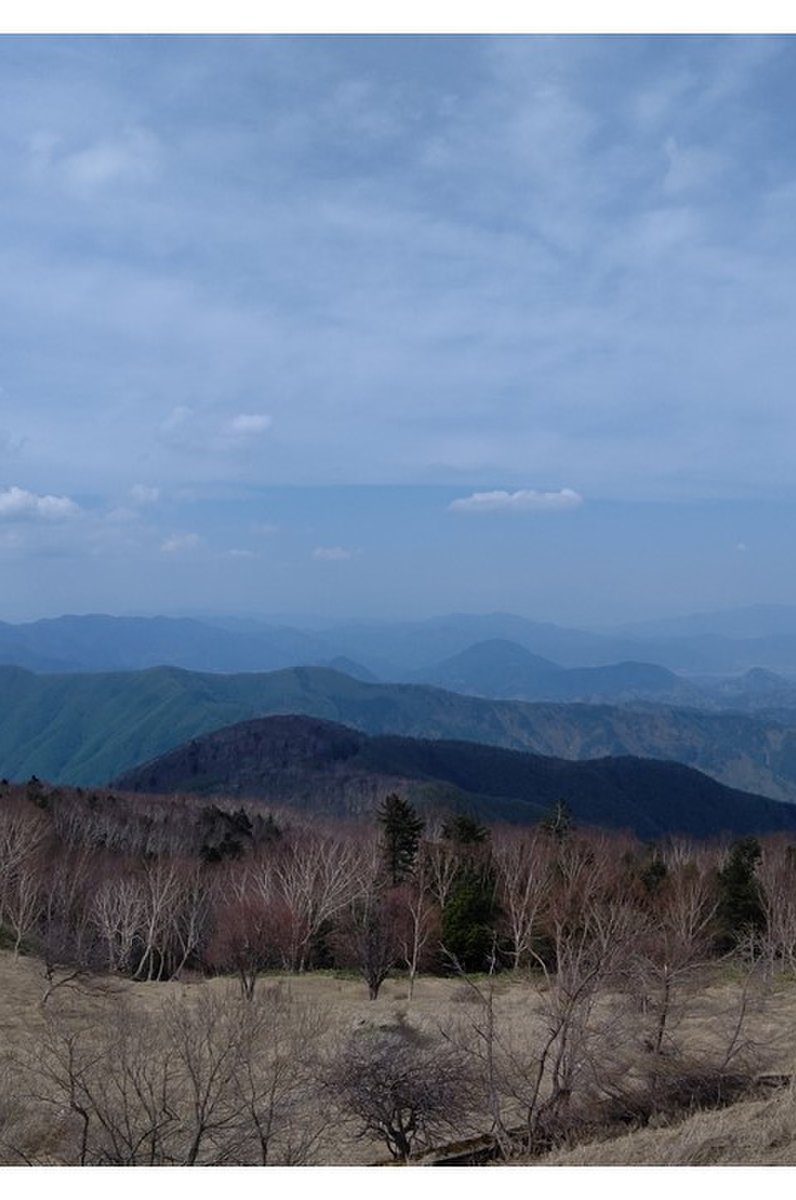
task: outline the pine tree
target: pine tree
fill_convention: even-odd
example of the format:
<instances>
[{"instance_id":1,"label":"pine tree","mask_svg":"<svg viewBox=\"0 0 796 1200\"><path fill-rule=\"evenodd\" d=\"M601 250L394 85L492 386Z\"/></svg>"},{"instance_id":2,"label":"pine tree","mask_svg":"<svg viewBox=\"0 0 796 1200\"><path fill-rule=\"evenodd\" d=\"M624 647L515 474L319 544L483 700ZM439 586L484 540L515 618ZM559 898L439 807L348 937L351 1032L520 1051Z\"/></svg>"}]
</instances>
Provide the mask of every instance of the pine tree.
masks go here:
<instances>
[{"instance_id":1,"label":"pine tree","mask_svg":"<svg viewBox=\"0 0 796 1200\"><path fill-rule=\"evenodd\" d=\"M383 828L383 852L386 869L392 886L400 884L412 871L425 822L418 815L412 804L393 792L386 797L378 813L378 820Z\"/></svg>"},{"instance_id":2,"label":"pine tree","mask_svg":"<svg viewBox=\"0 0 796 1200\"><path fill-rule=\"evenodd\" d=\"M460 813L450 818L443 827L442 837L456 846L458 865L453 885L442 913L442 945L462 970L469 971L486 970L495 947L498 908L496 900L496 882L489 843L489 830L472 815Z\"/></svg>"},{"instance_id":3,"label":"pine tree","mask_svg":"<svg viewBox=\"0 0 796 1200\"><path fill-rule=\"evenodd\" d=\"M733 844L724 867L718 872L719 895L718 916L720 928L718 948L725 951L733 950L743 938L761 932L765 927L765 916L761 886L756 873L756 868L762 854L758 840L753 837L746 837Z\"/></svg>"},{"instance_id":4,"label":"pine tree","mask_svg":"<svg viewBox=\"0 0 796 1200\"><path fill-rule=\"evenodd\" d=\"M442 829L442 837L446 840L453 842L460 846L473 846L485 843L489 836L489 831L472 816L467 814L459 813L450 818L444 825Z\"/></svg>"},{"instance_id":5,"label":"pine tree","mask_svg":"<svg viewBox=\"0 0 796 1200\"><path fill-rule=\"evenodd\" d=\"M442 914L442 944L461 969L468 971L482 971L488 968L490 955L494 949L496 934L495 928L498 914L495 891L496 883L493 870L488 862L483 864L465 861L460 867Z\"/></svg>"},{"instance_id":6,"label":"pine tree","mask_svg":"<svg viewBox=\"0 0 796 1200\"><path fill-rule=\"evenodd\" d=\"M553 836L556 841L562 841L574 830L575 826L571 811L565 800L559 799L540 823L541 828Z\"/></svg>"}]
</instances>

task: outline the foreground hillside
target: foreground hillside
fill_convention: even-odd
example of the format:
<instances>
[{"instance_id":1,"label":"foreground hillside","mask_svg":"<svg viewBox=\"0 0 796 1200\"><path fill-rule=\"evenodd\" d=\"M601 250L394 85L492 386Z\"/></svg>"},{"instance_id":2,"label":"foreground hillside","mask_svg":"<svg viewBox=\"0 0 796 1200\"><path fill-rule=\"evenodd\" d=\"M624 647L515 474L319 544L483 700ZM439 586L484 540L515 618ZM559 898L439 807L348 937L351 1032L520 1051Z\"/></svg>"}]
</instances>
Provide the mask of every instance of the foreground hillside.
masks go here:
<instances>
[{"instance_id":1,"label":"foreground hillside","mask_svg":"<svg viewBox=\"0 0 796 1200\"><path fill-rule=\"evenodd\" d=\"M202 1028L207 1037L207 1061L186 1059L204 1072L226 1064L219 1039L230 1033L229 1014L241 1015L240 1000L225 979L148 984L100 974L86 975L42 1004L47 985L41 963L0 951L0 1076L4 1085L0 1106L0 1165L72 1165L81 1162L81 1120L64 1094L70 1076L57 1073L58 1053L71 1044L77 1086L98 1083L104 1070L106 1086L89 1093L87 1161L117 1166L147 1161L147 1110L143 1100L122 1094L137 1068L139 1082L165 1081L173 1092L179 1067L190 1048L179 1042L173 1048L170 1073L158 1077L156 1058L165 1029ZM422 977L410 999L404 979L388 980L377 1004L371 1004L358 980L320 973L291 976L275 972L260 983L254 1008L270 1018L267 1056L291 1055L292 1071L274 1072L262 1051L255 1062L276 1104L261 1107L270 1118L267 1161L279 1165L376 1165L390 1161L384 1142L341 1105L327 1083L330 1064L354 1042L422 1043L437 1055L444 1035L463 1041L467 1028L482 1019L477 996L460 979ZM662 1128L640 1127L619 1137L587 1138L579 1145L541 1156L511 1158L510 1166L613 1166L796 1165L796 1107L792 1090L764 1100L744 1100L719 1110L675 1115ZM533 1045L540 1035L545 1012L527 979L499 982L493 1008L501 1035L510 1044ZM240 1137L241 1115L228 1104L229 1077L225 1069L217 1084L218 1135L201 1137L198 1162L262 1162L256 1139ZM692 1004L685 1023L685 1045L701 1047L732 1001L730 985L705 990ZM791 989L750 1016L749 1037L782 1043L793 1020L796 1000ZM156 1162L187 1155L195 1133L185 1100L178 1093ZM455 1127L441 1127L419 1150L464 1139L489 1126L484 1114L457 1114ZM781 1049L766 1056L768 1070L788 1070L788 1056ZM121 1031L125 1053L111 1054L110 1038Z\"/></svg>"},{"instance_id":2,"label":"foreground hillside","mask_svg":"<svg viewBox=\"0 0 796 1200\"><path fill-rule=\"evenodd\" d=\"M0 790L0 1162L76 1165L250 1165L446 1159L464 1141L515 1158L672 1122L690 1111L758 1096L768 1075L788 1072L792 1055L794 936L794 835L700 841L679 837L643 842L626 833L574 827L563 812L533 828L482 824L465 814L424 823L405 800L393 795L370 819L348 822L242 799L132 795L113 790L54 788L32 781ZM287 774L308 759L335 759L343 775L350 760L381 754L357 733L310 721L303 738L290 735L299 718L271 719L271 754ZM446 744L428 743L413 747L418 765L438 760ZM400 739L375 739L389 743L389 767L401 756ZM193 754L197 775L204 764L200 745Z\"/></svg>"},{"instance_id":3,"label":"foreground hillside","mask_svg":"<svg viewBox=\"0 0 796 1200\"><path fill-rule=\"evenodd\" d=\"M741 1102L717 1111L700 1112L674 1122L669 1127L640 1129L624 1136L600 1142L588 1142L573 1149L557 1152L532 1162L539 1166L648 1166L652 1167L745 1166L750 1167L771 1166L796 1167L796 1091L789 1087L770 1099Z\"/></svg>"},{"instance_id":4,"label":"foreground hillside","mask_svg":"<svg viewBox=\"0 0 796 1200\"><path fill-rule=\"evenodd\" d=\"M724 832L747 833L796 829L796 808L728 788L680 764L629 758L607 758L579 763L469 743L390 737L371 737L340 725L296 716L264 718L234 725L200 737L114 780L114 785L127 792L219 794L261 799L340 816L352 816L374 810L388 792L398 788L426 807L467 809L483 819L535 823L563 797L578 821L596 826L629 829L645 839L675 832L701 836Z\"/></svg>"},{"instance_id":5,"label":"foreground hillside","mask_svg":"<svg viewBox=\"0 0 796 1200\"><path fill-rule=\"evenodd\" d=\"M626 755L678 761L702 771L727 785L782 800L796 801L796 730L743 715L648 706L635 708L582 705L536 704L481 699L421 686L373 684L324 668L300 668L263 674L216 675L161 668L132 673L73 675L36 675L18 668L0 669L0 776L21 780L34 775L56 782L95 786L192 738L230 724L268 714L293 713L336 721L372 734L465 740L574 760Z\"/></svg>"}]
</instances>

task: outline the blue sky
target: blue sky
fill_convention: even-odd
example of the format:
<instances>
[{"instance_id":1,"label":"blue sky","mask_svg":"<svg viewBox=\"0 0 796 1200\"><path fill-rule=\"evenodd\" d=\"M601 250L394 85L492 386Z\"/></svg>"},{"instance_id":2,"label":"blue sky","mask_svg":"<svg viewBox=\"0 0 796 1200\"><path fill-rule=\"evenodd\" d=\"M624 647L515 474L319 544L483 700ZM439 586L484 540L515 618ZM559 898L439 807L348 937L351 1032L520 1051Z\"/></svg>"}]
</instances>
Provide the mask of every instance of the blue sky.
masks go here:
<instances>
[{"instance_id":1,"label":"blue sky","mask_svg":"<svg viewBox=\"0 0 796 1200\"><path fill-rule=\"evenodd\" d=\"M796 320L796 43L788 37L0 37L0 573L0 618L22 619L66 611L198 611L408 615L501 609L588 625L747 602L796 600L791 532L796 514L794 351Z\"/></svg>"}]
</instances>

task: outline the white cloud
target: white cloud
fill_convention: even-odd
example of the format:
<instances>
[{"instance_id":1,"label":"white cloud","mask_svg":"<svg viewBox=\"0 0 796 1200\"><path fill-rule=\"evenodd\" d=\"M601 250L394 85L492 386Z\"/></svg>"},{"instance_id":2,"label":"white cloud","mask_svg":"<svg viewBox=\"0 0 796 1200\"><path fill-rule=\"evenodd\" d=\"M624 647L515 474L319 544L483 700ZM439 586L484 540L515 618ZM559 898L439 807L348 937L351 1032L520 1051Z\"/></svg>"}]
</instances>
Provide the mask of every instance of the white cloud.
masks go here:
<instances>
[{"instance_id":1,"label":"white cloud","mask_svg":"<svg viewBox=\"0 0 796 1200\"><path fill-rule=\"evenodd\" d=\"M258 435L267 431L272 423L271 417L265 414L237 414L229 423L228 429L233 435L243 436Z\"/></svg>"},{"instance_id":2,"label":"white cloud","mask_svg":"<svg viewBox=\"0 0 796 1200\"><path fill-rule=\"evenodd\" d=\"M330 547L316 547L311 554L313 558L320 561L346 561L352 559L359 551L338 546Z\"/></svg>"},{"instance_id":3,"label":"white cloud","mask_svg":"<svg viewBox=\"0 0 796 1200\"><path fill-rule=\"evenodd\" d=\"M747 552L748 548L747 544L741 541L737 543L735 548L737 552L743 553Z\"/></svg>"},{"instance_id":4,"label":"white cloud","mask_svg":"<svg viewBox=\"0 0 796 1200\"><path fill-rule=\"evenodd\" d=\"M169 554L192 550L199 546L202 540L199 534L195 532L181 534L174 534L163 542L160 548L161 552Z\"/></svg>"},{"instance_id":5,"label":"white cloud","mask_svg":"<svg viewBox=\"0 0 796 1200\"><path fill-rule=\"evenodd\" d=\"M276 523L270 522L257 522L252 525L252 530L255 534L268 537L274 535L279 531L279 527Z\"/></svg>"},{"instance_id":6,"label":"white cloud","mask_svg":"<svg viewBox=\"0 0 796 1200\"><path fill-rule=\"evenodd\" d=\"M39 495L18 487L14 486L0 492L0 519L15 520L40 519L54 521L67 519L74 516L80 511L78 505L67 496Z\"/></svg>"},{"instance_id":7,"label":"white cloud","mask_svg":"<svg viewBox=\"0 0 796 1200\"><path fill-rule=\"evenodd\" d=\"M556 492L540 492L535 490L523 489L512 492L501 490L474 493L467 497L456 499L448 506L450 511L463 512L488 512L507 511L514 512L537 511L554 511L576 508L582 504L583 498L579 493L569 488L564 488Z\"/></svg>"},{"instance_id":8,"label":"white cloud","mask_svg":"<svg viewBox=\"0 0 796 1200\"><path fill-rule=\"evenodd\" d=\"M156 503L160 497L160 488L149 486L142 484L134 484L130 490L130 494L132 501L136 504L144 505Z\"/></svg>"},{"instance_id":9,"label":"white cloud","mask_svg":"<svg viewBox=\"0 0 796 1200\"><path fill-rule=\"evenodd\" d=\"M273 419L265 413L239 413L229 417L210 406L193 407L179 403L174 407L160 427L162 440L170 447L179 451L210 456L236 454L246 451L252 443L270 429Z\"/></svg>"},{"instance_id":10,"label":"white cloud","mask_svg":"<svg viewBox=\"0 0 796 1200\"><path fill-rule=\"evenodd\" d=\"M56 161L56 167L60 168L67 183L79 191L89 191L118 180L146 180L152 176L158 156L158 145L154 138L146 131L139 129L129 129L117 136L99 140Z\"/></svg>"},{"instance_id":11,"label":"white cloud","mask_svg":"<svg viewBox=\"0 0 796 1200\"><path fill-rule=\"evenodd\" d=\"M227 551L227 557L238 559L252 559L257 557L256 552L245 548L232 548Z\"/></svg>"},{"instance_id":12,"label":"white cloud","mask_svg":"<svg viewBox=\"0 0 796 1200\"><path fill-rule=\"evenodd\" d=\"M261 88L257 53L187 41L163 57L154 44L98 41L66 57L57 40L35 39L6 61L7 225L0 279L10 380L22 377L31 337L47 342L28 404L14 404L14 427L38 456L43 431L70 474L44 478L68 493L113 494L119 477L169 480L170 500L183 484L451 483L461 492L486 478L514 490L529 480L574 478L589 495L701 495L705 490L791 487L794 408L789 391L788 336L795 314L791 166L777 139L777 89L767 85L768 58L791 53L787 39L630 40L513 38L428 45L428 74L414 79L399 39L384 48L391 65L363 80L346 42L280 44L269 49L292 85L276 86L267 124L238 122L231 137L224 109L174 105L175 86L213 95L215 72L236 74L234 106L251 107ZM316 161L350 143L332 187ZM125 378L127 399L110 410L101 380ZM150 114L173 115L160 143L147 129ZM403 139L388 155L378 144L383 133ZM265 433L260 409L267 402L274 425ZM389 164L404 161L399 190Z\"/></svg>"}]
</instances>

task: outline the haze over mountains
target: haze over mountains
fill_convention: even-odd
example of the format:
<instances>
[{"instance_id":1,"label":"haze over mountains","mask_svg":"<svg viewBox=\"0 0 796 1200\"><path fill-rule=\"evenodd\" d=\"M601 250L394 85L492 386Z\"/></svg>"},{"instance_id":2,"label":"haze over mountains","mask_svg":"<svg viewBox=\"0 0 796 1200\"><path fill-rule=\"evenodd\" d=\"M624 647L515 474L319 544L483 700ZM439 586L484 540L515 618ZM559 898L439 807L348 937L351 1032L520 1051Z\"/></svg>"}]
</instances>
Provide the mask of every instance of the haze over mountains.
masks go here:
<instances>
[{"instance_id":1,"label":"haze over mountains","mask_svg":"<svg viewBox=\"0 0 796 1200\"><path fill-rule=\"evenodd\" d=\"M755 604L737 608L695 613L671 618L641 621L623 625L610 632L641 639L670 638L709 636L744 640L793 635L796 631L796 605Z\"/></svg>"},{"instance_id":2,"label":"haze over mountains","mask_svg":"<svg viewBox=\"0 0 796 1200\"><path fill-rule=\"evenodd\" d=\"M624 662L598 667L562 668L552 661L530 653L517 643L495 639L477 644L438 664L415 673L416 680L455 691L495 698L541 700L616 702L653 699L667 704L704 705L710 701L707 693L666 669L649 663Z\"/></svg>"},{"instance_id":3,"label":"haze over mountains","mask_svg":"<svg viewBox=\"0 0 796 1200\"><path fill-rule=\"evenodd\" d=\"M116 617L100 615L62 617L17 625L0 622L0 662L21 666L31 670L56 672L138 670L153 666L166 665L219 672L271 670L317 659L328 652L324 643L296 629L262 626L254 632L232 630L191 619Z\"/></svg>"},{"instance_id":4,"label":"haze over mountains","mask_svg":"<svg viewBox=\"0 0 796 1200\"><path fill-rule=\"evenodd\" d=\"M411 622L352 621L306 630L284 624L156 617L67 616L17 625L0 622L0 662L47 672L133 670L166 664L205 671L264 671L303 665L329 665L344 659L350 668L388 681L429 680L445 661L481 643L510 642L560 668L595 668L630 662L649 664L691 676L738 673L757 668L796 674L796 608L762 608L634 627L633 632L596 633L499 613L477 615L459 614Z\"/></svg>"}]
</instances>

